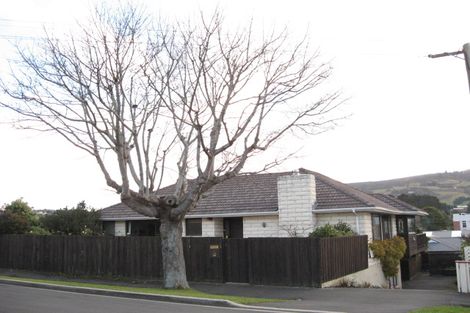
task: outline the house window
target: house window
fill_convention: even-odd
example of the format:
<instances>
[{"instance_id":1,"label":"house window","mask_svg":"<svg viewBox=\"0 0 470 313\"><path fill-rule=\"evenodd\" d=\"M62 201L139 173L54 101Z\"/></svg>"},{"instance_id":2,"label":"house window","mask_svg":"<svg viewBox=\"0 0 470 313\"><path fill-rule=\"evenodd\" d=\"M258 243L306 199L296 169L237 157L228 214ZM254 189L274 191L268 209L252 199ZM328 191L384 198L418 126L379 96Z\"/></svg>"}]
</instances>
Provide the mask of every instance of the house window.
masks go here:
<instances>
[{"instance_id":1,"label":"house window","mask_svg":"<svg viewBox=\"0 0 470 313\"><path fill-rule=\"evenodd\" d=\"M105 235L115 235L115 222L113 221L104 221L102 225L103 225L103 231Z\"/></svg>"},{"instance_id":2,"label":"house window","mask_svg":"<svg viewBox=\"0 0 470 313\"><path fill-rule=\"evenodd\" d=\"M383 239L388 239L392 238L391 218L390 216L389 216L381 216L382 221Z\"/></svg>"},{"instance_id":3,"label":"house window","mask_svg":"<svg viewBox=\"0 0 470 313\"><path fill-rule=\"evenodd\" d=\"M396 219L397 223L397 234L403 236L406 234L406 229L405 224L406 218L401 217L397 217Z\"/></svg>"},{"instance_id":4,"label":"house window","mask_svg":"<svg viewBox=\"0 0 470 313\"><path fill-rule=\"evenodd\" d=\"M199 219L187 219L185 220L186 228L186 236L202 236L202 219L198 218Z\"/></svg>"},{"instance_id":5,"label":"house window","mask_svg":"<svg viewBox=\"0 0 470 313\"><path fill-rule=\"evenodd\" d=\"M374 215L376 214L372 215L372 230L373 240L377 240L390 239L392 236L391 217L386 215Z\"/></svg>"},{"instance_id":6,"label":"house window","mask_svg":"<svg viewBox=\"0 0 470 313\"><path fill-rule=\"evenodd\" d=\"M414 216L412 216L407 218L408 224L408 232L411 233L415 233L416 231L416 221Z\"/></svg>"},{"instance_id":7,"label":"house window","mask_svg":"<svg viewBox=\"0 0 470 313\"><path fill-rule=\"evenodd\" d=\"M466 221L462 221L462 228L466 228L467 226L467 225Z\"/></svg>"},{"instance_id":8,"label":"house window","mask_svg":"<svg viewBox=\"0 0 470 313\"><path fill-rule=\"evenodd\" d=\"M380 240L382 239L381 220L379 215L372 215L372 230L373 240Z\"/></svg>"},{"instance_id":9,"label":"house window","mask_svg":"<svg viewBox=\"0 0 470 313\"><path fill-rule=\"evenodd\" d=\"M143 221L132 221L131 224L130 234L133 236L155 236L160 234L159 230L160 226L160 221L158 220L145 220Z\"/></svg>"}]
</instances>

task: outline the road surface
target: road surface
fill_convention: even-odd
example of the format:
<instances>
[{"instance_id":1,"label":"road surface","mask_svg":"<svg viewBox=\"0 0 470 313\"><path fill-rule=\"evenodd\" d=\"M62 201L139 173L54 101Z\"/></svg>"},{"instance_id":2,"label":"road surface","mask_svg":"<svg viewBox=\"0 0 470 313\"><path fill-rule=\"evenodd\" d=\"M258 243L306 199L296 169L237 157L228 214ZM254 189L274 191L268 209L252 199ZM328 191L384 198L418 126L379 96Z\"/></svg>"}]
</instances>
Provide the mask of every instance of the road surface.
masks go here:
<instances>
[{"instance_id":1,"label":"road surface","mask_svg":"<svg viewBox=\"0 0 470 313\"><path fill-rule=\"evenodd\" d=\"M259 312L262 310L248 310L236 308L213 307L207 306L145 300L86 294L28 287L4 284L0 284L0 313L49 313L53 312L80 313L89 313L93 312L106 313L158 313L162 312L169 313L205 313L214 313L218 312L223 313L250 313Z\"/></svg>"}]
</instances>

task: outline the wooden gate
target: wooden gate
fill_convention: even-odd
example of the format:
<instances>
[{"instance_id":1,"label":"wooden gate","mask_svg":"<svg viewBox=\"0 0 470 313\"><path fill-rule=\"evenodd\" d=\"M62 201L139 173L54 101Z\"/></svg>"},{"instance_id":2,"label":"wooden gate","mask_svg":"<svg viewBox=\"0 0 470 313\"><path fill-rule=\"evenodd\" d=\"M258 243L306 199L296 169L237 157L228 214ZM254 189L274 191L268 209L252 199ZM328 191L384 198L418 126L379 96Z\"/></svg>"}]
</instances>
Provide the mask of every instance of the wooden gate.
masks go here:
<instances>
[{"instance_id":1,"label":"wooden gate","mask_svg":"<svg viewBox=\"0 0 470 313\"><path fill-rule=\"evenodd\" d=\"M225 275L224 279L226 282L249 283L249 269L248 240L244 239L225 239L223 257L224 255L224 271Z\"/></svg>"}]
</instances>

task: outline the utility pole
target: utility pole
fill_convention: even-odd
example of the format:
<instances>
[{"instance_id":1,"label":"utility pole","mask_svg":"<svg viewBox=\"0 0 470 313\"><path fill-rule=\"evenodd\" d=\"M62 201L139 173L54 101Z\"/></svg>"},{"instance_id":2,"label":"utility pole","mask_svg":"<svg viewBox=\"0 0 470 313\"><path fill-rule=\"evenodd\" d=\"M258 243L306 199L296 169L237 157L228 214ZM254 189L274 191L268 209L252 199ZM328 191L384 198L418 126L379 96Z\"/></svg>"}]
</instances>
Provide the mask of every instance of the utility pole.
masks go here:
<instances>
[{"instance_id":1,"label":"utility pole","mask_svg":"<svg viewBox=\"0 0 470 313\"><path fill-rule=\"evenodd\" d=\"M456 56L462 54L464 55L464 59L466 68L468 82L469 86L469 91L470 89L470 43L465 43L463 46L462 50L451 52L445 52L437 54L429 54L428 57L431 58L437 58L451 56Z\"/></svg>"}]
</instances>

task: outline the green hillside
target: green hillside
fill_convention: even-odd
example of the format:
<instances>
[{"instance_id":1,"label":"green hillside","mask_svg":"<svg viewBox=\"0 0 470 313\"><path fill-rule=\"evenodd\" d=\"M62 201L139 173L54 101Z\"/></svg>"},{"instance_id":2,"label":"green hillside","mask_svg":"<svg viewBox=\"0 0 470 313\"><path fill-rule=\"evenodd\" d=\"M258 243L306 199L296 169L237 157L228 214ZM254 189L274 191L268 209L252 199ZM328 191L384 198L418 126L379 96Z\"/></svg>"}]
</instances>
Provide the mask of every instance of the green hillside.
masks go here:
<instances>
[{"instance_id":1,"label":"green hillside","mask_svg":"<svg viewBox=\"0 0 470 313\"><path fill-rule=\"evenodd\" d=\"M381 181L352 183L351 185L366 192L373 193L382 193L396 195L404 193L411 193L432 195L438 197L440 201L449 204L453 204L456 199L460 197L468 197L468 199L462 203L466 204L470 202L470 170L458 172L450 172L424 175Z\"/></svg>"}]
</instances>

